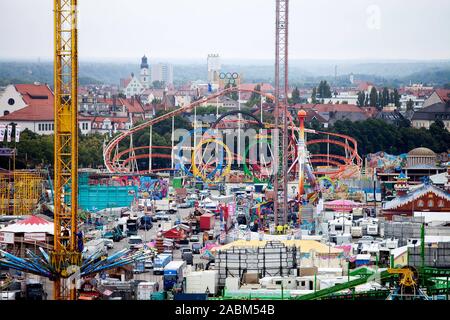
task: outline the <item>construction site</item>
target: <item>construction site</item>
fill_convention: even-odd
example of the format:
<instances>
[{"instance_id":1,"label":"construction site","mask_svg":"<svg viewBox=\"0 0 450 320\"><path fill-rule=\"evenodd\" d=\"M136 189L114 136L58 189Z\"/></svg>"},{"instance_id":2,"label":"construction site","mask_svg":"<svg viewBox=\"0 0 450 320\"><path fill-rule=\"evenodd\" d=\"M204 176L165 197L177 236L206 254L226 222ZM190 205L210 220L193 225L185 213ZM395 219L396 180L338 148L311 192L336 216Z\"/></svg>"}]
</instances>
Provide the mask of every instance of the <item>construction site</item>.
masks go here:
<instances>
[{"instance_id":1,"label":"construction site","mask_svg":"<svg viewBox=\"0 0 450 320\"><path fill-rule=\"evenodd\" d=\"M368 159L360 156L357 139L347 134L306 128L307 110L294 108L289 102L289 0L275 0L274 94L241 86L239 73L216 74L217 88L181 107L171 109L159 116L154 115L105 139L102 152L104 169L80 168L78 160L79 103L78 43L84 41L77 33L77 0L54 0L54 163L45 169L15 169L16 149L2 146L0 155L9 165L0 169L0 300L377 300L448 300L450 289L450 191L449 163L436 163L436 174L443 182L435 183L434 176L418 181L409 181L415 169L394 171L388 175L378 175ZM212 125L204 125L197 120L197 112L209 103L236 94L239 108L219 114L218 108ZM152 137L154 128L163 123L171 123L166 134L171 136L171 146L156 145ZM255 114L241 107L239 97L245 93L261 97L260 113ZM183 131L175 127L175 118L184 115L194 117L192 129ZM135 146L136 135L148 133L148 146ZM263 106L263 99L271 102L273 107ZM265 119L264 112L272 114L273 118Z\"/></svg>"}]
</instances>

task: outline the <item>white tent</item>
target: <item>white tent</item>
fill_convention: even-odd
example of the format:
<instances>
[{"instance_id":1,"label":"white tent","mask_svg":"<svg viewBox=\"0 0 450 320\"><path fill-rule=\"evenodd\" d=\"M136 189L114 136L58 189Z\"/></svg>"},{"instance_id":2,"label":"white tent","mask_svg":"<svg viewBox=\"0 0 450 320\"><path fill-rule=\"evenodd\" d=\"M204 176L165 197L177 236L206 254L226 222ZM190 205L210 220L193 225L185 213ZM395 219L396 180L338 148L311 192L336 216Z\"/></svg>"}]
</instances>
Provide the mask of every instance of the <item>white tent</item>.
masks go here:
<instances>
[{"instance_id":1,"label":"white tent","mask_svg":"<svg viewBox=\"0 0 450 320\"><path fill-rule=\"evenodd\" d=\"M53 235L54 233L54 223L46 221L46 220L36 216L30 216L30 217L18 222L5 227L5 228L0 229L0 232L23 233L45 233Z\"/></svg>"}]
</instances>

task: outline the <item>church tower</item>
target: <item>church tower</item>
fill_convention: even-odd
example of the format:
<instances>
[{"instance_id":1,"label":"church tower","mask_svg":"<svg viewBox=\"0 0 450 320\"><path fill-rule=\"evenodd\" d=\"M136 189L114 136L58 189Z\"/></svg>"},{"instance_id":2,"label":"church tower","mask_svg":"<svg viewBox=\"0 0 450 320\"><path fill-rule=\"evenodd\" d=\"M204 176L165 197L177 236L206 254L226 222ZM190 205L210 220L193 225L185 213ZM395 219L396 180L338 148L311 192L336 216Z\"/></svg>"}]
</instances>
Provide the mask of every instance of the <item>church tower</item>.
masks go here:
<instances>
[{"instance_id":1,"label":"church tower","mask_svg":"<svg viewBox=\"0 0 450 320\"><path fill-rule=\"evenodd\" d=\"M142 58L141 64L140 69L141 67L140 76L140 81L142 85L145 89L148 89L150 86L150 76L149 67L147 59L148 58L144 55Z\"/></svg>"}]
</instances>

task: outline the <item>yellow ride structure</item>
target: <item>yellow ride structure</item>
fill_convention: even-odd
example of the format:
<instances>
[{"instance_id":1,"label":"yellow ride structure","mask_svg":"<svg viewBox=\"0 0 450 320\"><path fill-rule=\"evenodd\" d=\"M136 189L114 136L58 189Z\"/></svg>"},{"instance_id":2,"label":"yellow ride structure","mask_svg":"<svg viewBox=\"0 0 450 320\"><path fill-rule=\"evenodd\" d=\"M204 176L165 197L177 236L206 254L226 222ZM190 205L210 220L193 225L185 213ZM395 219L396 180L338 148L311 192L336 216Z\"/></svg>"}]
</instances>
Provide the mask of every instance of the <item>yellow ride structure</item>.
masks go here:
<instances>
[{"instance_id":1,"label":"yellow ride structure","mask_svg":"<svg viewBox=\"0 0 450 320\"><path fill-rule=\"evenodd\" d=\"M72 282L67 279L76 267L81 265L81 254L77 249L77 204L78 180L77 176L78 160L78 139L77 98L78 76L77 29L77 0L54 0L54 96L54 114L55 128L54 153L54 249L51 253L51 263L59 275L54 282L54 300L76 300L76 289ZM70 198L70 207L65 201Z\"/></svg>"},{"instance_id":2,"label":"yellow ride structure","mask_svg":"<svg viewBox=\"0 0 450 320\"><path fill-rule=\"evenodd\" d=\"M386 271L390 274L398 274L399 276L399 285L401 290L401 294L406 294L404 293L409 292L415 294L416 294L418 283L418 274L416 270L412 267L408 266L406 266L402 268L391 268Z\"/></svg>"}]
</instances>

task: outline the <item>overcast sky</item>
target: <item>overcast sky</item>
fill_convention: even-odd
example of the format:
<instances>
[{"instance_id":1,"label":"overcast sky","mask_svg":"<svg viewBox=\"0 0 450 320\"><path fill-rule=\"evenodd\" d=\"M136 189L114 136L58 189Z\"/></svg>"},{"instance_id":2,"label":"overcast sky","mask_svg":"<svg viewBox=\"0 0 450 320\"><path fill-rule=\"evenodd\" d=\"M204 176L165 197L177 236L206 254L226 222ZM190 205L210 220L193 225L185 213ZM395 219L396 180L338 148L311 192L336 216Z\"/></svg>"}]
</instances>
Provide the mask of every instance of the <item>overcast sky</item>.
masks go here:
<instances>
[{"instance_id":1,"label":"overcast sky","mask_svg":"<svg viewBox=\"0 0 450 320\"><path fill-rule=\"evenodd\" d=\"M275 0L79 0L79 55L82 60L103 58L126 59L141 57L144 53L152 59L203 59L209 53L217 52L225 59L274 59ZM450 59L450 0L290 0L290 59ZM53 42L53 0L0 0L0 58L52 58Z\"/></svg>"}]
</instances>

